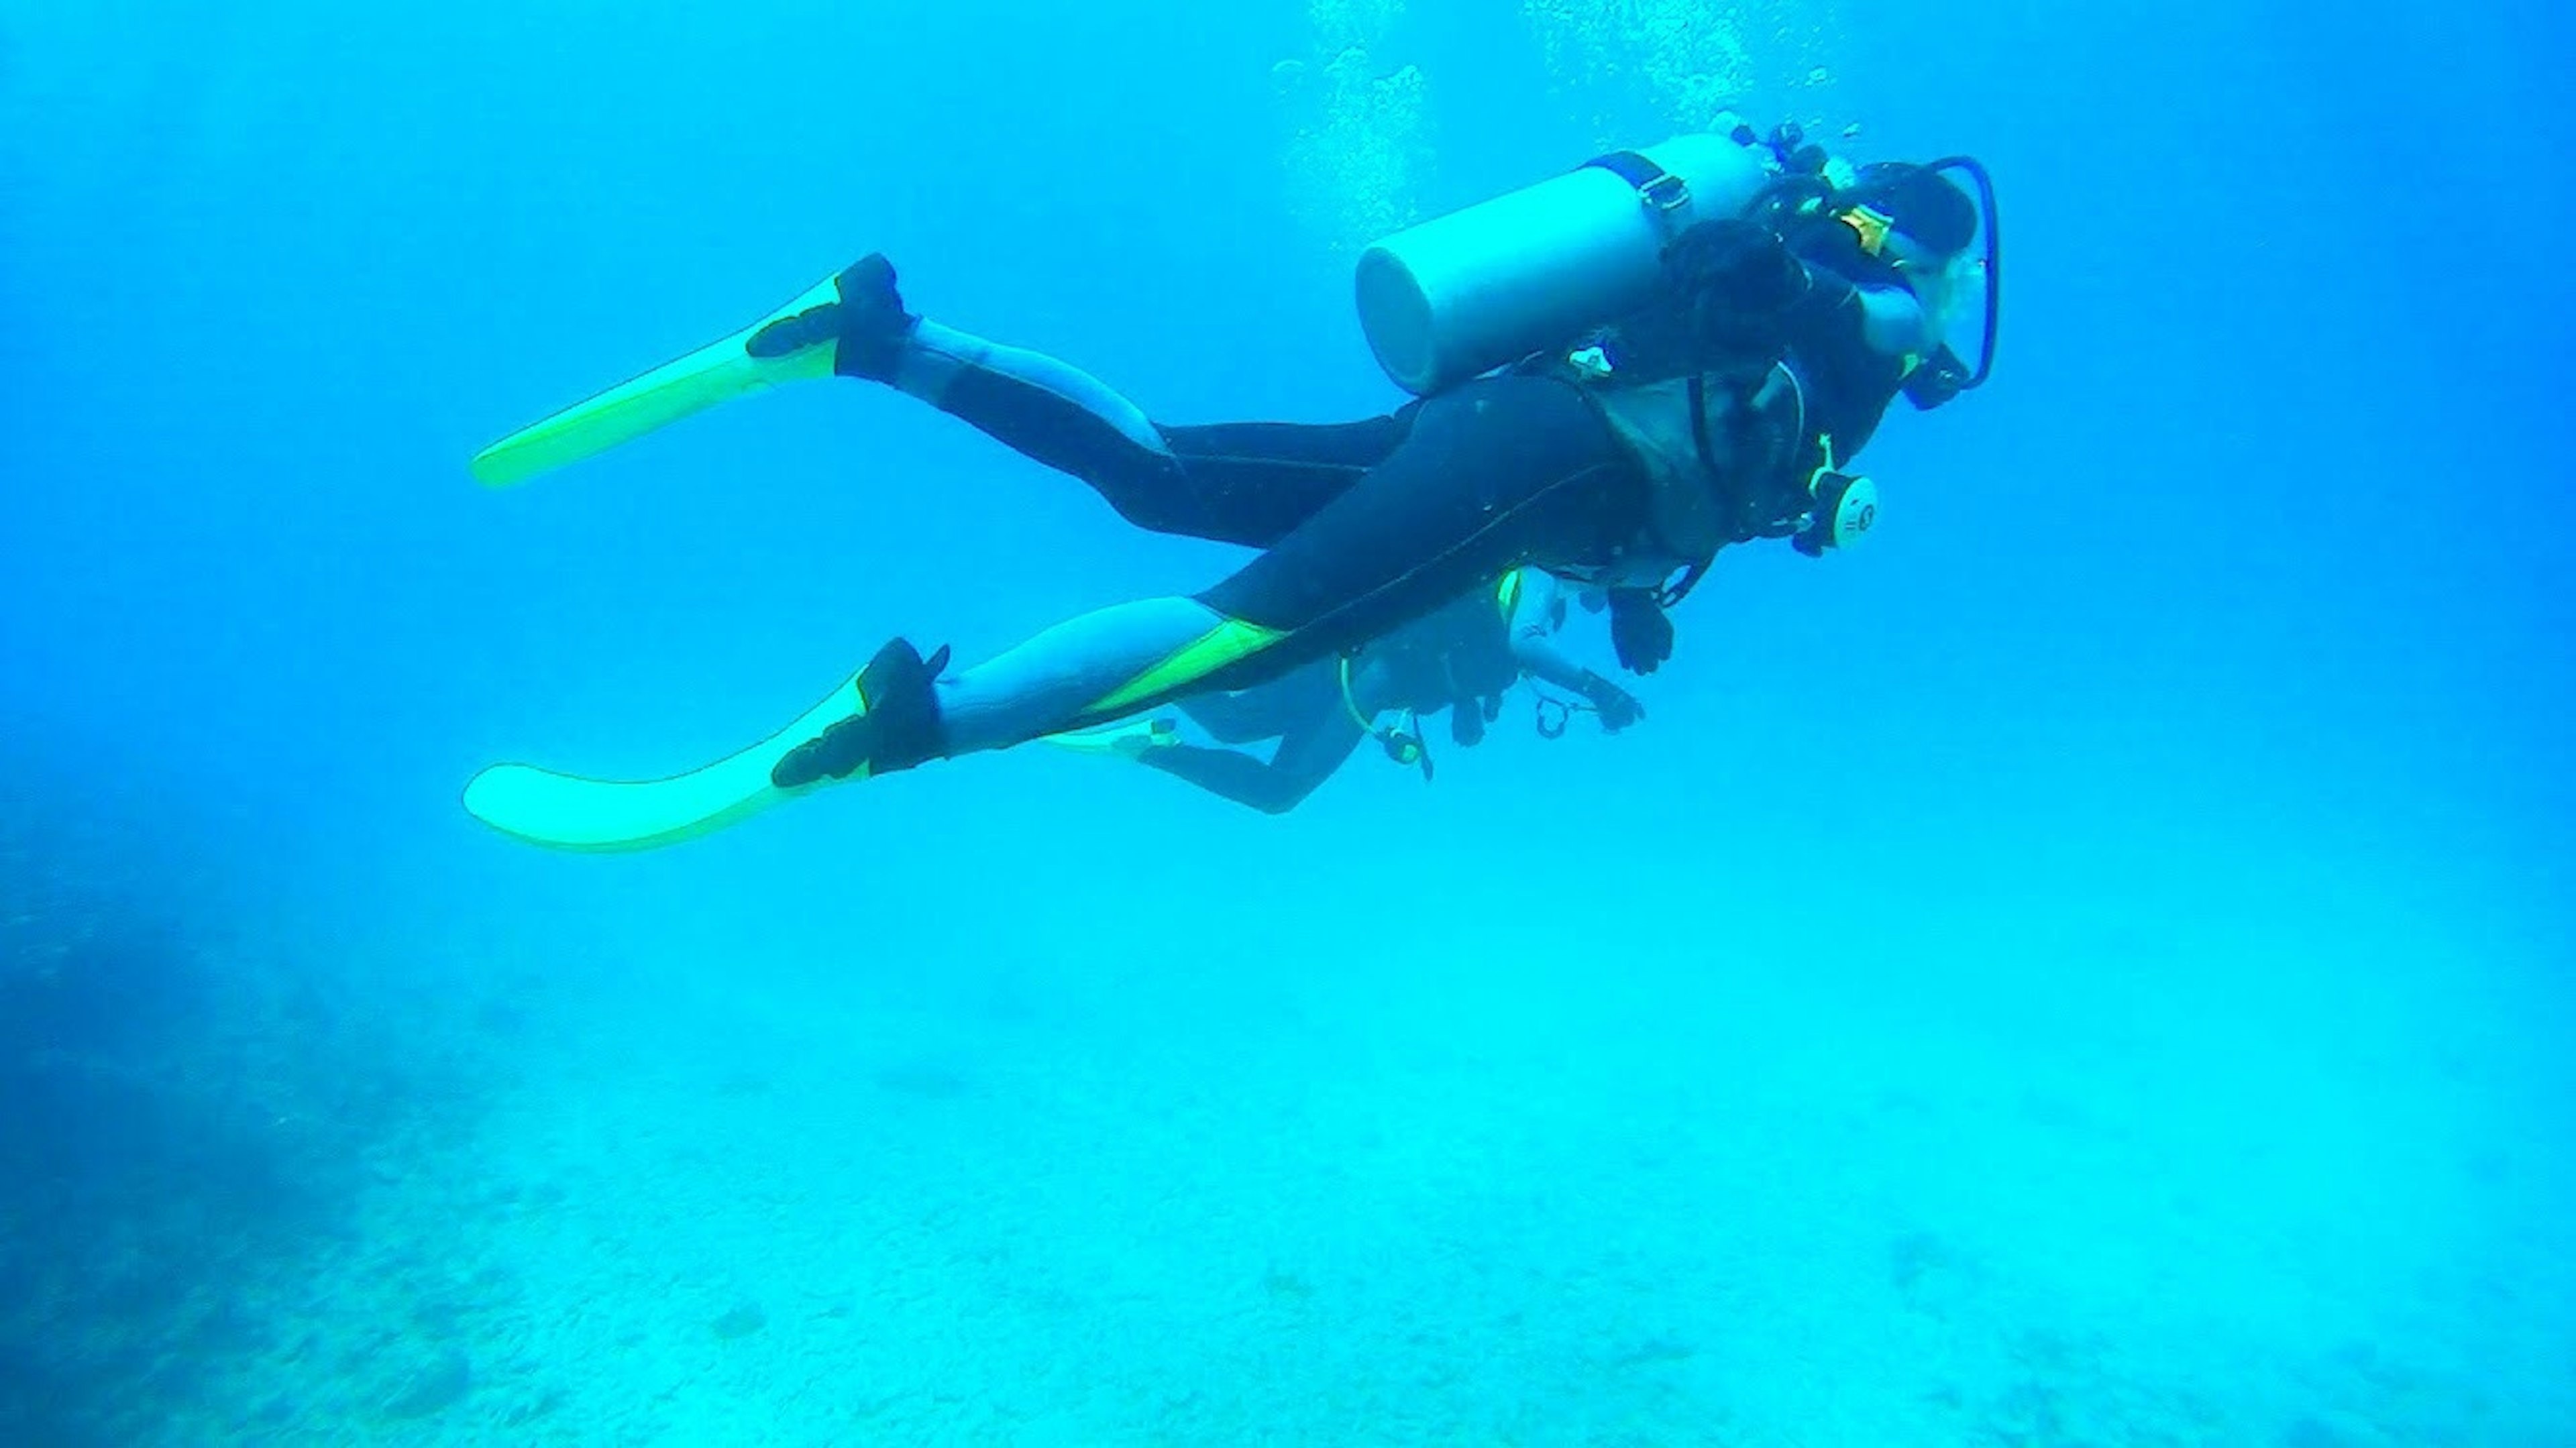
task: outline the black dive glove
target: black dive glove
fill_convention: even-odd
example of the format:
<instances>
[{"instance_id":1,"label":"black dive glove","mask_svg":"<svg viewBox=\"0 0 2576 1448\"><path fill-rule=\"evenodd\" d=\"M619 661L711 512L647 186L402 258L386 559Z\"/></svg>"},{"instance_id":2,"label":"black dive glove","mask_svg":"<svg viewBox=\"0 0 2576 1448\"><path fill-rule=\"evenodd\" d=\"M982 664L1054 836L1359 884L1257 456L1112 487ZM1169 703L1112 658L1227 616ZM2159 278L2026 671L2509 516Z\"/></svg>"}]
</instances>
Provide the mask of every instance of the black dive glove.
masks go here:
<instances>
[{"instance_id":1,"label":"black dive glove","mask_svg":"<svg viewBox=\"0 0 2576 1448\"><path fill-rule=\"evenodd\" d=\"M1612 589L1609 594L1610 630L1616 657L1621 666L1639 675L1652 674L1673 652L1674 627L1652 591L1640 589Z\"/></svg>"},{"instance_id":2,"label":"black dive glove","mask_svg":"<svg viewBox=\"0 0 2576 1448\"><path fill-rule=\"evenodd\" d=\"M1474 747L1482 741L1486 734L1487 717L1480 701L1471 696L1455 700L1450 709L1451 737L1459 747Z\"/></svg>"},{"instance_id":3,"label":"black dive glove","mask_svg":"<svg viewBox=\"0 0 2576 1448\"><path fill-rule=\"evenodd\" d=\"M1642 720L1644 711L1640 702L1620 687L1596 675L1587 674L1587 697L1596 711L1605 732L1614 734Z\"/></svg>"}]
</instances>

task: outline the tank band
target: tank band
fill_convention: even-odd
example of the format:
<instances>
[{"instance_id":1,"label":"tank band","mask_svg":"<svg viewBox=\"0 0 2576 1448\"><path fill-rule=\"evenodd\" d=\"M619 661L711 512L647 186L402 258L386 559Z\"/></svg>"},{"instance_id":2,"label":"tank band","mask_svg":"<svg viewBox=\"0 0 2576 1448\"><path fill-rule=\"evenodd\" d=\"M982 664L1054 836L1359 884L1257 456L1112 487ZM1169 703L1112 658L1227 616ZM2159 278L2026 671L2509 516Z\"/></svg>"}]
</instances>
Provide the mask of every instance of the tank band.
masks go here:
<instances>
[{"instance_id":1,"label":"tank band","mask_svg":"<svg viewBox=\"0 0 2576 1448\"><path fill-rule=\"evenodd\" d=\"M1601 169L1617 176L1631 186L1659 225L1669 231L1675 229L1679 216L1690 208L1692 199L1687 182L1642 153L1634 151L1617 151L1586 162L1585 169Z\"/></svg>"}]
</instances>

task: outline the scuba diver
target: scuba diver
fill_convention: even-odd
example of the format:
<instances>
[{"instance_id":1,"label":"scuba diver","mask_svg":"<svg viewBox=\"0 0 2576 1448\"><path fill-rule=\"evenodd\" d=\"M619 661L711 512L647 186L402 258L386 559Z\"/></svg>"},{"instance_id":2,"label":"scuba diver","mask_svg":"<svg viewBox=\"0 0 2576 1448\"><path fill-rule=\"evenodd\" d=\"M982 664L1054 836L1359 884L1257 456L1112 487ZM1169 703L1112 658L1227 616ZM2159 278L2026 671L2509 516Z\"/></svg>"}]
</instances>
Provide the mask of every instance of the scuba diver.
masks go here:
<instances>
[{"instance_id":1,"label":"scuba diver","mask_svg":"<svg viewBox=\"0 0 2576 1448\"><path fill-rule=\"evenodd\" d=\"M1248 689L1354 652L1521 568L1606 591L1621 666L1649 673L1672 652L1669 613L1725 547L1777 538L1814 557L1857 540L1875 521L1875 486L1845 469L1899 395L1926 410L1984 382L1991 366L1999 259L1991 182L1972 159L1850 168L1785 128L1764 139L1742 126L1603 157L1553 179L1390 236L1363 254L1356 281L1364 330L1382 369L1415 399L1389 415L1352 423L1163 426L1063 363L987 343L907 311L886 258L866 257L748 328L500 441L475 459L477 477L501 485L592 454L717 403L775 383L841 376L893 385L1084 481L1136 526L1261 550L1235 573L1199 593L1118 604L1069 621L972 668L897 636L821 703L765 741L692 773L650 783L594 780L513 763L486 769L466 789L467 809L506 834L567 849L634 849L692 837L814 788L1112 724L1197 695ZM1945 341L1975 280L1985 282L1983 353L1972 372ZM1948 177L1971 174L1977 198Z\"/></svg>"},{"instance_id":2,"label":"scuba diver","mask_svg":"<svg viewBox=\"0 0 2576 1448\"><path fill-rule=\"evenodd\" d=\"M1581 703L1541 696L1540 731L1559 736L1575 710L1594 713L1607 733L1617 733L1644 718L1643 707L1629 692L1564 655L1553 642L1568 617L1567 589L1545 572L1527 568L1506 576L1498 589L1478 589L1352 654L1311 663L1277 680L1235 693L1205 693L1177 699L1177 710L1224 746L1278 741L1268 761L1242 748L1210 748L1183 742L1171 717L1155 715L1127 728L1049 737L1050 744L1132 760L1273 816L1290 812L1340 768L1364 740L1374 737L1391 761L1418 768L1427 782L1436 770L1421 719L1448 709L1452 741L1473 748L1499 716L1505 694L1525 677L1571 692ZM1395 725L1376 722L1389 713L1401 715Z\"/></svg>"}]
</instances>

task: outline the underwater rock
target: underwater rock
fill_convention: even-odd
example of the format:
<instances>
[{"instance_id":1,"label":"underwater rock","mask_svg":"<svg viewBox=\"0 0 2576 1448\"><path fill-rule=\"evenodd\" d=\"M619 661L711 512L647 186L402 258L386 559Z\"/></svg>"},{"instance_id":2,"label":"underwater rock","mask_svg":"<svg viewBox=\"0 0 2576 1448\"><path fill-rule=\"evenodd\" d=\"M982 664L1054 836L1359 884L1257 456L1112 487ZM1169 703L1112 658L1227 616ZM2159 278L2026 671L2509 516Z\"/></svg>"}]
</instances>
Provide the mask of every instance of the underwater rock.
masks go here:
<instances>
[{"instance_id":1,"label":"underwater rock","mask_svg":"<svg viewBox=\"0 0 2576 1448\"><path fill-rule=\"evenodd\" d=\"M2370 1422L2345 1412L2329 1409L2316 1413L2303 1415L2293 1420L2284 1428L2278 1441L2281 1448L2385 1448L2391 1440Z\"/></svg>"},{"instance_id":2,"label":"underwater rock","mask_svg":"<svg viewBox=\"0 0 2576 1448\"><path fill-rule=\"evenodd\" d=\"M1915 1229L1901 1234L1891 1241L1889 1253L1889 1282L1899 1293L1910 1294L1929 1272L1951 1265L1954 1258L1949 1248L1935 1233Z\"/></svg>"},{"instance_id":3,"label":"underwater rock","mask_svg":"<svg viewBox=\"0 0 2576 1448\"><path fill-rule=\"evenodd\" d=\"M565 1392L560 1386L547 1386L533 1396L525 1398L504 1412L499 1420L502 1427L523 1427L552 1415L565 1401Z\"/></svg>"},{"instance_id":4,"label":"underwater rock","mask_svg":"<svg viewBox=\"0 0 2576 1448\"><path fill-rule=\"evenodd\" d=\"M1643 1340L1611 1357L1609 1367L1624 1369L1685 1362L1697 1355L1695 1345L1677 1338L1655 1336Z\"/></svg>"},{"instance_id":5,"label":"underwater rock","mask_svg":"<svg viewBox=\"0 0 2576 1448\"><path fill-rule=\"evenodd\" d=\"M973 1085L963 1073L942 1063L929 1060L910 1060L882 1067L874 1073L874 1082L881 1090L932 1100L952 1100L968 1095Z\"/></svg>"},{"instance_id":6,"label":"underwater rock","mask_svg":"<svg viewBox=\"0 0 2576 1448\"><path fill-rule=\"evenodd\" d=\"M2281 1448L2349 1448L2345 1437L2322 1420L2313 1416L2302 1416L2292 1421L2283 1431L2280 1440Z\"/></svg>"},{"instance_id":7,"label":"underwater rock","mask_svg":"<svg viewBox=\"0 0 2576 1448\"><path fill-rule=\"evenodd\" d=\"M1270 1297L1276 1300L1307 1300L1315 1296L1315 1289L1311 1282L1301 1274L1273 1266L1265 1275L1265 1287Z\"/></svg>"},{"instance_id":8,"label":"underwater rock","mask_svg":"<svg viewBox=\"0 0 2576 1448\"><path fill-rule=\"evenodd\" d=\"M765 1312L756 1303L744 1300L716 1317L710 1324L711 1330L719 1340L736 1341L761 1331L766 1325Z\"/></svg>"},{"instance_id":9,"label":"underwater rock","mask_svg":"<svg viewBox=\"0 0 2576 1448\"><path fill-rule=\"evenodd\" d=\"M466 1397L472 1386L470 1363L462 1351L449 1349L423 1360L397 1379L381 1404L381 1415L391 1421L412 1421L435 1415Z\"/></svg>"}]
</instances>

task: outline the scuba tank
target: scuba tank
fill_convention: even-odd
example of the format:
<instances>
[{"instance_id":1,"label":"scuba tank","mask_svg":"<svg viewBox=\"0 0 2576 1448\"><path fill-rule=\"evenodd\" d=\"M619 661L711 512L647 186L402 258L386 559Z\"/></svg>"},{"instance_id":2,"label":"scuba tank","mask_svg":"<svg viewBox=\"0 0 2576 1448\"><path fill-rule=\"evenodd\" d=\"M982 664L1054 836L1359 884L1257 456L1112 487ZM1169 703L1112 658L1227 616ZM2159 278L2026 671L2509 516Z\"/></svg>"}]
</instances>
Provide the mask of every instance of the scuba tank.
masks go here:
<instances>
[{"instance_id":1,"label":"scuba tank","mask_svg":"<svg viewBox=\"0 0 2576 1448\"><path fill-rule=\"evenodd\" d=\"M1662 284L1665 247L1689 227L1714 219L1744 217L1776 229L1792 215L1816 207L1843 213L1875 256L1886 237L1888 220L1865 207L1875 171L1965 172L1975 184L1984 240L1982 263L1959 258L1981 295L1982 335L1959 349L1975 353L1973 364L1942 356L1909 380L1907 396L1926 409L1982 384L1992 369L2002 269L1992 180L1974 159L1957 155L1919 167L1859 167L1812 141L1792 122L1763 134L1728 112L1709 131L1681 134L1644 150L1613 152L1555 177L1392 234L1363 251L1354 275L1358 316L1371 351L1390 380L1418 398L1573 341L1651 301Z\"/></svg>"},{"instance_id":2,"label":"scuba tank","mask_svg":"<svg viewBox=\"0 0 2576 1448\"><path fill-rule=\"evenodd\" d=\"M1698 222L1741 214L1774 180L1769 156L1734 125L1732 133L1685 133L1643 150L1613 153L1558 176L1395 233L1366 249L1355 268L1359 319L1373 354L1392 382L1421 397L1554 346L1651 301L1662 279L1662 252L1671 239Z\"/></svg>"}]
</instances>

